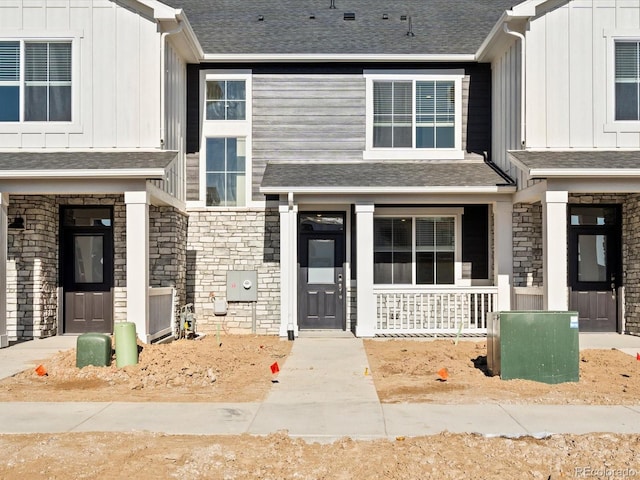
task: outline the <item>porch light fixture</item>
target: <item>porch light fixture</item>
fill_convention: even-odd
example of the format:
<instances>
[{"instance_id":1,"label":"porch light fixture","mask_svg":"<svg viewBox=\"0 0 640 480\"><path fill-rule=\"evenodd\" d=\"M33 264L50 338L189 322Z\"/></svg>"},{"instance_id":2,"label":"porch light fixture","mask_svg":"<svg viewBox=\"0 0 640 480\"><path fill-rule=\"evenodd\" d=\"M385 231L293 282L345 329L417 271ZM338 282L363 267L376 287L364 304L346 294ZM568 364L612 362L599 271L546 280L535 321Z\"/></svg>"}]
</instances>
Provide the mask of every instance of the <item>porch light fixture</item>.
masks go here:
<instances>
[{"instance_id":1,"label":"porch light fixture","mask_svg":"<svg viewBox=\"0 0 640 480\"><path fill-rule=\"evenodd\" d=\"M24 219L21 214L16 214L13 221L8 225L9 230L10 229L19 230L24 230L25 228L25 223Z\"/></svg>"}]
</instances>

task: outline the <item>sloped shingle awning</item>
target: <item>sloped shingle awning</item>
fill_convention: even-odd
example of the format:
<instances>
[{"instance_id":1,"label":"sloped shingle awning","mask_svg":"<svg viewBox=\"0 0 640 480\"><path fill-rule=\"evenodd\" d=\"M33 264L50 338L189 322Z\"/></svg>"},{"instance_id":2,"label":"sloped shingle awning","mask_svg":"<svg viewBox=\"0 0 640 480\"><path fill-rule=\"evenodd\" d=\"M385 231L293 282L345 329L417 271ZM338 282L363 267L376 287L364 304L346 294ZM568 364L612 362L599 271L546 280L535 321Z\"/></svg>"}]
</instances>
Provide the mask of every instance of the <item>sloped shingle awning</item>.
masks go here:
<instances>
[{"instance_id":1,"label":"sloped shingle awning","mask_svg":"<svg viewBox=\"0 0 640 480\"><path fill-rule=\"evenodd\" d=\"M267 165L261 184L260 191L265 194L301 193L340 194L358 193L369 194L414 193L490 193L514 191L515 187L508 178L484 162L459 162L406 162L318 163L310 162L284 163L272 162Z\"/></svg>"},{"instance_id":2,"label":"sloped shingle awning","mask_svg":"<svg viewBox=\"0 0 640 480\"><path fill-rule=\"evenodd\" d=\"M589 178L640 177L640 150L592 151L558 151L550 150L548 151L509 151L509 156L517 166L532 178Z\"/></svg>"},{"instance_id":3,"label":"sloped shingle awning","mask_svg":"<svg viewBox=\"0 0 640 480\"><path fill-rule=\"evenodd\" d=\"M0 152L0 180L21 179L71 179L88 178L133 179L164 179L166 170L177 157L178 151L159 151L124 151L106 152L76 151L40 152L36 151Z\"/></svg>"}]
</instances>

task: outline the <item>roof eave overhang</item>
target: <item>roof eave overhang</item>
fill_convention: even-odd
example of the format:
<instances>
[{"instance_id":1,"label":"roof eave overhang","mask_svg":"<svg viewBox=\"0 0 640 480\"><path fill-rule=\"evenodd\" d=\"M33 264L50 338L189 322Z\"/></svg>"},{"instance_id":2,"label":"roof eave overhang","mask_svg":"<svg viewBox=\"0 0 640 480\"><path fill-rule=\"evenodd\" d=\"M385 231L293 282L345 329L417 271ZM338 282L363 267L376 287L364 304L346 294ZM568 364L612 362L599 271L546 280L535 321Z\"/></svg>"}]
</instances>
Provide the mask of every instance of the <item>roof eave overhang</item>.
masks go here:
<instances>
[{"instance_id":1,"label":"roof eave overhang","mask_svg":"<svg viewBox=\"0 0 640 480\"><path fill-rule=\"evenodd\" d=\"M640 169L633 168L613 168L599 169L569 168L561 169L555 168L528 168L528 173L531 178L600 178L604 177L611 178L640 178Z\"/></svg>"},{"instance_id":2,"label":"roof eave overhang","mask_svg":"<svg viewBox=\"0 0 640 480\"><path fill-rule=\"evenodd\" d=\"M504 49L506 45L516 41L515 37L510 36L504 32L504 24L519 25L526 22L535 12L532 14L528 11L516 14L512 9L504 12L485 39L476 52L475 57L478 62L487 62L492 60L497 53ZM523 27L518 27L514 29L519 31Z\"/></svg>"},{"instance_id":3,"label":"roof eave overhang","mask_svg":"<svg viewBox=\"0 0 640 480\"><path fill-rule=\"evenodd\" d=\"M408 187L297 187L293 186L289 187L260 187L260 192L264 194L283 194L292 193L297 195L304 194L365 194L385 195L404 194L483 194L506 193L515 193L516 187L511 185L497 186L458 186Z\"/></svg>"},{"instance_id":4,"label":"roof eave overhang","mask_svg":"<svg viewBox=\"0 0 640 480\"><path fill-rule=\"evenodd\" d=\"M449 54L445 55L435 54L426 54L422 55L410 54L294 54L274 53L272 54L204 54L203 62L234 63L255 63L278 62L295 63L318 62L415 62L471 62L476 60L475 54Z\"/></svg>"},{"instance_id":5,"label":"roof eave overhang","mask_svg":"<svg viewBox=\"0 0 640 480\"><path fill-rule=\"evenodd\" d=\"M19 180L26 179L30 180L43 179L49 180L60 179L158 179L163 180L165 177L165 168L141 168L139 169L110 169L106 170L86 169L69 169L47 170L14 170L0 171L0 179L10 180Z\"/></svg>"}]
</instances>

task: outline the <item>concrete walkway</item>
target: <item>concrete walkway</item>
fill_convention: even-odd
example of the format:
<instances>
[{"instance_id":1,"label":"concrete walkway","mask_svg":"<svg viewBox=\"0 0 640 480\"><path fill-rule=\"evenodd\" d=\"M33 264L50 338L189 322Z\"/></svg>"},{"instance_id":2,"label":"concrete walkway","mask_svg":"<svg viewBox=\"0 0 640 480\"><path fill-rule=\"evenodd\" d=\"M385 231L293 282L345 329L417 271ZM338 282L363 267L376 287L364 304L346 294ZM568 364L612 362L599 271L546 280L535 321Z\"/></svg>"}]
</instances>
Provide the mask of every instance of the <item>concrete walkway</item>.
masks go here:
<instances>
[{"instance_id":1,"label":"concrete walkway","mask_svg":"<svg viewBox=\"0 0 640 480\"><path fill-rule=\"evenodd\" d=\"M433 435L443 431L477 433L488 436L543 436L554 433L581 433L599 432L640 433L640 402L633 406L591 406L490 404L480 405L380 404L370 375L364 374L368 366L362 340L353 338L298 338L293 344L291 353L265 401L261 403L133 403L121 402L99 403L4 402L0 411L0 433L50 433L104 431L149 431L171 434L222 435L251 434L262 435L285 430L292 436L310 441L329 442L345 436L355 439L394 438L401 436ZM36 362L59 350L75 347L75 337L57 337L49 340L36 340L0 350L0 376L26 365L34 366ZM617 342L621 349L640 350L640 337L625 337L613 334L582 334L580 346L600 344L604 348L615 348ZM583 341L583 335L591 336Z\"/></svg>"}]
</instances>

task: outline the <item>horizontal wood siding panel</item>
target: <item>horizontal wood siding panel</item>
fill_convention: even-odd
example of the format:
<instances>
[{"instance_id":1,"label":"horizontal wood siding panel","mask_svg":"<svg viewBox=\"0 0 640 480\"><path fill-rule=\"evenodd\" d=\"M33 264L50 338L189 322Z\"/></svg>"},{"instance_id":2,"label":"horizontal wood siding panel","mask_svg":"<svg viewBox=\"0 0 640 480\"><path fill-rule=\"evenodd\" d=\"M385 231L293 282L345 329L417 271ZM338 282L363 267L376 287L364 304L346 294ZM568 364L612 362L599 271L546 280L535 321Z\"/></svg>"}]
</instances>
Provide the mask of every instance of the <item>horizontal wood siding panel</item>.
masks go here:
<instances>
[{"instance_id":1,"label":"horizontal wood siding panel","mask_svg":"<svg viewBox=\"0 0 640 480\"><path fill-rule=\"evenodd\" d=\"M189 201L199 201L199 153L194 154L188 154L186 157L186 172L187 176L186 189L186 199Z\"/></svg>"},{"instance_id":2,"label":"horizontal wood siding panel","mask_svg":"<svg viewBox=\"0 0 640 480\"><path fill-rule=\"evenodd\" d=\"M253 76L253 115L252 149L253 169L253 194L255 199L261 199L259 188L266 165L269 161L286 160L311 161L344 161L361 160L365 144L365 81L361 75L336 74L328 75L288 74L259 74Z\"/></svg>"}]
</instances>

